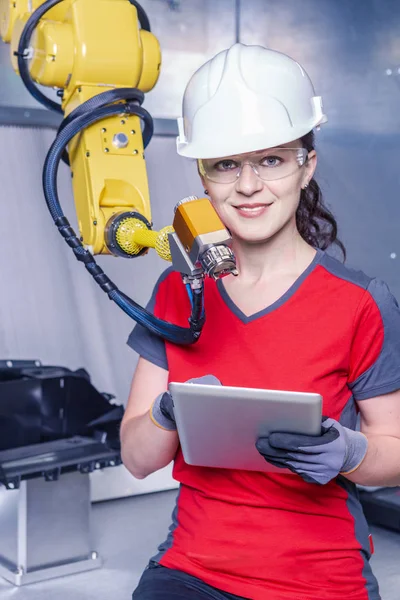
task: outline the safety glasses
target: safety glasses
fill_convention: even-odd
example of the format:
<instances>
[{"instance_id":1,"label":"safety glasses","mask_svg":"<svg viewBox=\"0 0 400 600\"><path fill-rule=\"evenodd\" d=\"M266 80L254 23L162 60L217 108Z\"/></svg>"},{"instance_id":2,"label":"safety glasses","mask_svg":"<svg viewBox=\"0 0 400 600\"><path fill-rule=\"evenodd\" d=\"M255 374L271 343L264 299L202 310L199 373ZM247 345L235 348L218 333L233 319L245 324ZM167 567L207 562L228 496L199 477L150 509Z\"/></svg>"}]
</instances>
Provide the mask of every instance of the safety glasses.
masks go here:
<instances>
[{"instance_id":1,"label":"safety glasses","mask_svg":"<svg viewBox=\"0 0 400 600\"><path fill-rule=\"evenodd\" d=\"M244 161L242 157L230 157L219 159L203 159L198 161L200 174L215 183L233 183L238 180L245 165L249 165L257 176L264 181L272 181L281 179L290 176L307 163L308 151L304 148L280 148L278 147L260 152L252 153Z\"/></svg>"}]
</instances>

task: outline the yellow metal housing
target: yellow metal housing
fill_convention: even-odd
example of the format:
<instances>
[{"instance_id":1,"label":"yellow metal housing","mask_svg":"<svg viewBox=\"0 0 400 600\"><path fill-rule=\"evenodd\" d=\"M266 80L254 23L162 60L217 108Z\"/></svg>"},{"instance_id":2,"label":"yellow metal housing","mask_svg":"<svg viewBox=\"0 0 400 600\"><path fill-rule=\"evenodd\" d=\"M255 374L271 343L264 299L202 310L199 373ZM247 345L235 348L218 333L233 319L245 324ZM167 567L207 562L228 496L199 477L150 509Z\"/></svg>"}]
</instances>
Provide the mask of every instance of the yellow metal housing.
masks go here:
<instances>
[{"instance_id":1,"label":"yellow metal housing","mask_svg":"<svg viewBox=\"0 0 400 600\"><path fill-rule=\"evenodd\" d=\"M14 25L17 18L36 10L45 0L0 0L0 37L7 43L11 42L12 33L14 28Z\"/></svg>"},{"instance_id":2,"label":"yellow metal housing","mask_svg":"<svg viewBox=\"0 0 400 600\"><path fill-rule=\"evenodd\" d=\"M32 37L32 45L35 49L33 57L30 66L30 73L33 79L45 86L64 88L68 80L70 74L73 68L74 56L74 33L70 24L63 23L55 21L42 21L36 29Z\"/></svg>"},{"instance_id":3,"label":"yellow metal housing","mask_svg":"<svg viewBox=\"0 0 400 600\"><path fill-rule=\"evenodd\" d=\"M156 85L159 75L161 64L161 56L160 47L157 38L151 33L141 29L140 36L142 45L143 57L143 62L141 75L137 87L144 92L148 92Z\"/></svg>"},{"instance_id":4,"label":"yellow metal housing","mask_svg":"<svg viewBox=\"0 0 400 600\"><path fill-rule=\"evenodd\" d=\"M147 175L141 131L141 125L139 117L122 114L97 123L87 128L71 142L69 149L70 161L73 172L72 182L80 232L85 243L92 247L94 254L108 252L104 242L104 227L111 216L122 211L137 211L151 221L151 215ZM114 136L123 132L129 140L126 148L117 149L113 144ZM79 94L86 95L91 90L84 88Z\"/></svg>"},{"instance_id":5,"label":"yellow metal housing","mask_svg":"<svg viewBox=\"0 0 400 600\"><path fill-rule=\"evenodd\" d=\"M157 83L161 62L161 54L158 41L152 33L140 29L136 8L127 0L64 0L48 12L41 20L31 40L32 54L30 65L31 76L39 84L63 89L62 107L66 116L90 98L108 90L125 87L149 91ZM135 116L127 116L121 111L121 115L108 118L89 127L74 138L68 148L71 168L74 196L80 233L84 243L95 254L109 252L104 241L104 228L111 216L122 211L137 211L151 221L151 212L140 119ZM44 0L16 0L12 2L0 0L0 13L2 37L7 41L11 40L11 54L16 51L22 31L30 15ZM14 69L18 70L16 57L12 56Z\"/></svg>"},{"instance_id":6,"label":"yellow metal housing","mask_svg":"<svg viewBox=\"0 0 400 600\"><path fill-rule=\"evenodd\" d=\"M15 55L18 49L19 41L23 30L31 14L41 5L46 1L44 0L18 0L15 7L13 6L11 14L12 28L7 36L11 42L10 53L11 62L14 69L18 74L17 58ZM54 23L61 22L64 18L70 7L71 0L65 0L49 10L45 18L41 20L37 29L40 29L44 23ZM44 52L43 49L39 44L44 42L43 35L39 36L35 30L31 40L31 47L33 55L33 59L30 64L31 69L33 64L39 60L47 62L54 62L54 53L50 52L47 56ZM9 40L2 36L4 42ZM37 81L35 77L32 73L33 80ZM1 3L5 0L0 0ZM48 85L44 82L43 85Z\"/></svg>"},{"instance_id":7,"label":"yellow metal housing","mask_svg":"<svg viewBox=\"0 0 400 600\"><path fill-rule=\"evenodd\" d=\"M3 40L8 43L11 41L11 37L15 21L19 14L28 12L28 0L0 0L0 35Z\"/></svg>"},{"instance_id":8,"label":"yellow metal housing","mask_svg":"<svg viewBox=\"0 0 400 600\"><path fill-rule=\"evenodd\" d=\"M189 253L197 236L226 229L208 198L203 198L179 204L176 210L173 223L173 227L186 250Z\"/></svg>"}]
</instances>

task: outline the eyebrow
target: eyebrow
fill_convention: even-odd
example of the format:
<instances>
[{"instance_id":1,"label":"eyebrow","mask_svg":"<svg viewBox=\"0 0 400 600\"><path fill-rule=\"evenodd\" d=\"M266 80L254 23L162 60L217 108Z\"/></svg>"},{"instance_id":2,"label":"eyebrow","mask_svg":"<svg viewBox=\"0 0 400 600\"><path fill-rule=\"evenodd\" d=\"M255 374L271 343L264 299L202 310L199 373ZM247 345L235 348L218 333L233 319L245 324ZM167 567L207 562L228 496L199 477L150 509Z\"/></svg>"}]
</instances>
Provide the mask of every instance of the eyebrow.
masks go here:
<instances>
[{"instance_id":1,"label":"eyebrow","mask_svg":"<svg viewBox=\"0 0 400 600\"><path fill-rule=\"evenodd\" d=\"M281 147L277 146L279 147L270 148L258 151L251 153L255 156L261 156L268 152L272 152L277 150L288 149L292 149L294 148L289 148ZM210 159L206 159L206 160L210 160L218 162L225 160L240 160L240 155L234 155L232 156L227 156L219 158Z\"/></svg>"}]
</instances>

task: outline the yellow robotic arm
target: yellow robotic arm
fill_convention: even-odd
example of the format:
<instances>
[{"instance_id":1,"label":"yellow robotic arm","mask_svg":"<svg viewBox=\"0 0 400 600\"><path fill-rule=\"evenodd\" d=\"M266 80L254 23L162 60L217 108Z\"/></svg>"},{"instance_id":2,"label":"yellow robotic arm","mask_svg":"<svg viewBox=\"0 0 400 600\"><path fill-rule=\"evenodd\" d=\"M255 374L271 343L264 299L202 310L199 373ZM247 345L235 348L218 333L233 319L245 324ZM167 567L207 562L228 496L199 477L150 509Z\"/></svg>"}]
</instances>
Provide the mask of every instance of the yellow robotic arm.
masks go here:
<instances>
[{"instance_id":1,"label":"yellow robotic arm","mask_svg":"<svg viewBox=\"0 0 400 600\"><path fill-rule=\"evenodd\" d=\"M0 0L0 36L11 44L11 62L32 95L45 106L64 114L64 119L46 158L43 173L44 193L49 210L61 234L100 286L126 313L155 333L176 343L193 343L199 337L204 320L202 301L204 275L218 277L225 273L237 273L234 256L230 248L230 237L208 199L191 197L177 204L173 224L158 232L152 231L150 202L144 152L153 132L153 119L142 106L144 94L154 87L159 77L161 56L158 40L151 32L146 14L136 0ZM145 253L149 247L154 247L160 256L172 262L175 269L181 272L192 302L192 312L189 329L175 326L157 319L119 291L94 260L95 253L131 257ZM70 165L79 231L78 238L63 214L57 194L57 171L61 160ZM50 99L37 88L34 82L59 90L60 104Z\"/></svg>"},{"instance_id":2,"label":"yellow robotic arm","mask_svg":"<svg viewBox=\"0 0 400 600\"><path fill-rule=\"evenodd\" d=\"M30 76L39 84L61 90L61 107L66 117L85 102L109 89L134 88L147 93L156 83L160 72L161 56L158 40L153 34L139 27L137 8L127 0L63 0L46 12L39 22L30 40ZM73 177L73 189L80 233L84 243L95 254L111 252L105 241L104 231L111 217L117 213L133 211L140 213L150 224L151 212L140 117L135 115L111 116L88 127L72 140L68 148L69 160ZM46 3L42 0L0 0L1 34L4 40L11 43L11 56L14 69L18 72L18 48L22 32L33 11Z\"/></svg>"}]
</instances>

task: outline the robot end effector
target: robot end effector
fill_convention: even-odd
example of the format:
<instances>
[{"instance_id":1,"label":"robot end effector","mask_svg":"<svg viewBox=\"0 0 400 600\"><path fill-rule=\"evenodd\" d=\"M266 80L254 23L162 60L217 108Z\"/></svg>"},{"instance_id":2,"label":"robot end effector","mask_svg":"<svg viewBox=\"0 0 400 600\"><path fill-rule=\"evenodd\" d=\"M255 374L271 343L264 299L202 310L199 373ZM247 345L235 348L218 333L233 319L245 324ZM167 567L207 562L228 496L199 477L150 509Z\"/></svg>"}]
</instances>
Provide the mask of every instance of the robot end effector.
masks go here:
<instances>
[{"instance_id":1,"label":"robot end effector","mask_svg":"<svg viewBox=\"0 0 400 600\"><path fill-rule=\"evenodd\" d=\"M172 262L174 268L185 276L186 281L191 281L207 275L215 279L229 273L237 275L236 262L232 251L230 247L231 237L208 199L192 196L182 199L176 206L173 225L165 227L159 232L150 230L144 220L136 213L123 213L115 217L105 231L106 242L112 253L123 256L139 255L146 248L150 247L154 248L160 257Z\"/></svg>"}]
</instances>

